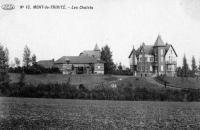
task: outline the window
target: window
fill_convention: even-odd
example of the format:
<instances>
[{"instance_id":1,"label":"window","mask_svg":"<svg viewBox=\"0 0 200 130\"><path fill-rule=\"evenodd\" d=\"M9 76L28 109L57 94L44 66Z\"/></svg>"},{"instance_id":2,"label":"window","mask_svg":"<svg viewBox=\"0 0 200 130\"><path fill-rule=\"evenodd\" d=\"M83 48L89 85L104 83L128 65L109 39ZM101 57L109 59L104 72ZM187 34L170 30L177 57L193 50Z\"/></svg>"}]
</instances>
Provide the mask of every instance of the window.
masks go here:
<instances>
[{"instance_id":1,"label":"window","mask_svg":"<svg viewBox=\"0 0 200 130\"><path fill-rule=\"evenodd\" d=\"M161 51L161 55L163 55L163 49L159 50Z\"/></svg>"},{"instance_id":2,"label":"window","mask_svg":"<svg viewBox=\"0 0 200 130\"><path fill-rule=\"evenodd\" d=\"M140 70L143 71L144 71L144 66L140 66Z\"/></svg>"},{"instance_id":3,"label":"window","mask_svg":"<svg viewBox=\"0 0 200 130\"><path fill-rule=\"evenodd\" d=\"M138 69L139 72L140 70L140 66L139 65L137 69Z\"/></svg>"},{"instance_id":4,"label":"window","mask_svg":"<svg viewBox=\"0 0 200 130\"><path fill-rule=\"evenodd\" d=\"M163 66L162 64L161 67L161 71L164 71Z\"/></svg>"},{"instance_id":5,"label":"window","mask_svg":"<svg viewBox=\"0 0 200 130\"><path fill-rule=\"evenodd\" d=\"M146 70L144 71L148 72L148 67L145 67Z\"/></svg>"},{"instance_id":6,"label":"window","mask_svg":"<svg viewBox=\"0 0 200 130\"><path fill-rule=\"evenodd\" d=\"M150 57L150 62L153 62L153 57Z\"/></svg>"},{"instance_id":7,"label":"window","mask_svg":"<svg viewBox=\"0 0 200 130\"><path fill-rule=\"evenodd\" d=\"M142 59L143 59L141 56L140 60L142 63Z\"/></svg>"},{"instance_id":8,"label":"window","mask_svg":"<svg viewBox=\"0 0 200 130\"><path fill-rule=\"evenodd\" d=\"M155 57L155 62L159 61L158 60L158 57Z\"/></svg>"},{"instance_id":9,"label":"window","mask_svg":"<svg viewBox=\"0 0 200 130\"><path fill-rule=\"evenodd\" d=\"M152 66L150 66L150 71L153 71Z\"/></svg>"}]
</instances>

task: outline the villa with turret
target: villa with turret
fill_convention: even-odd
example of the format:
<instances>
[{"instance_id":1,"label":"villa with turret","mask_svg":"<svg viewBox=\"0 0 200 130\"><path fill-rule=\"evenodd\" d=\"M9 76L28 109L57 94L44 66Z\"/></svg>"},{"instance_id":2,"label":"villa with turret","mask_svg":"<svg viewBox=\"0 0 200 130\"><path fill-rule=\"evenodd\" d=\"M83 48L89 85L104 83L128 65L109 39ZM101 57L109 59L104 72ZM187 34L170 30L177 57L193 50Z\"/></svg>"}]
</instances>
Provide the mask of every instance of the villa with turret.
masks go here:
<instances>
[{"instance_id":1,"label":"villa with turret","mask_svg":"<svg viewBox=\"0 0 200 130\"><path fill-rule=\"evenodd\" d=\"M129 56L130 63L130 67L133 72L135 76L145 76L143 77L149 76L164 75L164 74L168 76L176 76L177 60L177 56L178 56L172 44L164 43L159 34L158 36L154 44L155 45L147 45L144 43L137 49L133 48Z\"/></svg>"}]
</instances>

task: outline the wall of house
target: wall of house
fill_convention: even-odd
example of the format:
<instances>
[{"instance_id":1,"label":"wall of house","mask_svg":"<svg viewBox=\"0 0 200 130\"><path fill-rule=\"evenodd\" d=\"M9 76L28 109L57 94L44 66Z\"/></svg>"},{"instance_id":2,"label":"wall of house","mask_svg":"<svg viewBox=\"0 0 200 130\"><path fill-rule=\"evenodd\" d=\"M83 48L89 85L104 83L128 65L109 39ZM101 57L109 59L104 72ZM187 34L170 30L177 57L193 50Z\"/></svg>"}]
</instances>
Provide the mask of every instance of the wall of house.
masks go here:
<instances>
[{"instance_id":1,"label":"wall of house","mask_svg":"<svg viewBox=\"0 0 200 130\"><path fill-rule=\"evenodd\" d=\"M133 52L131 56L129 59L130 67L131 71L133 71L133 67L138 64L137 63L137 61L138 63L136 55L135 56Z\"/></svg>"},{"instance_id":2,"label":"wall of house","mask_svg":"<svg viewBox=\"0 0 200 130\"><path fill-rule=\"evenodd\" d=\"M153 62L154 60L153 55L145 54L144 57L141 55L139 55L139 56L138 60L139 58L138 62L137 71L139 72L148 73L152 73L153 71ZM145 60L142 59L145 58Z\"/></svg>"},{"instance_id":3,"label":"wall of house","mask_svg":"<svg viewBox=\"0 0 200 130\"><path fill-rule=\"evenodd\" d=\"M165 54L165 59L166 63L175 64L177 63L177 58L175 53L172 48L173 47L170 47L166 55Z\"/></svg>"},{"instance_id":4,"label":"wall of house","mask_svg":"<svg viewBox=\"0 0 200 130\"><path fill-rule=\"evenodd\" d=\"M165 47L156 47L155 50L156 48L157 57L158 69L158 73L159 75L164 74L165 74L165 57L164 59L165 51Z\"/></svg>"},{"instance_id":5,"label":"wall of house","mask_svg":"<svg viewBox=\"0 0 200 130\"><path fill-rule=\"evenodd\" d=\"M94 65L94 73L99 74L104 74L104 64L102 63L97 63L95 64Z\"/></svg>"},{"instance_id":6,"label":"wall of house","mask_svg":"<svg viewBox=\"0 0 200 130\"><path fill-rule=\"evenodd\" d=\"M166 55L165 54L166 68L166 74L169 76L175 76L176 74L177 62L177 58L175 53L173 49L171 48L173 47L170 47Z\"/></svg>"}]
</instances>

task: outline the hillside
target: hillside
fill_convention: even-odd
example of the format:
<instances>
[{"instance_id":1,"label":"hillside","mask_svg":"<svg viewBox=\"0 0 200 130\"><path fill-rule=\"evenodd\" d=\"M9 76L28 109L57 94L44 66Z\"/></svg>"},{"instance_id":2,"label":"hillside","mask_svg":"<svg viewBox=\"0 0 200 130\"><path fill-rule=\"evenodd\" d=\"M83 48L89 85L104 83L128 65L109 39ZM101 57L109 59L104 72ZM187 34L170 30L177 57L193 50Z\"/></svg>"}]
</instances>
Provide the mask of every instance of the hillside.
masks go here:
<instances>
[{"instance_id":1,"label":"hillside","mask_svg":"<svg viewBox=\"0 0 200 130\"><path fill-rule=\"evenodd\" d=\"M25 78L25 82L28 84L32 84L37 85L41 83L43 84L54 83L66 83L70 76L70 80L71 84L77 85L84 84L84 85L89 87L90 88L95 85L104 83L105 84L118 84L116 85L121 86L144 87L163 88L164 86L157 81L152 78L148 77L149 78L137 78L130 76L125 76L105 75L74 75L68 76L70 75L54 74L43 74L39 75L26 75ZM165 80L169 83L168 85L173 87L182 88L200 88L200 78L199 80L195 78L189 78L171 77L165 77ZM15 83L19 81L20 74L17 74L11 73L10 76L11 83Z\"/></svg>"},{"instance_id":2,"label":"hillside","mask_svg":"<svg viewBox=\"0 0 200 130\"><path fill-rule=\"evenodd\" d=\"M104 83L105 84L116 84L119 86L131 86L135 88L136 87L155 87L157 88L164 87L158 83L154 82L150 82L152 81L145 79L147 78L135 78L131 76L124 76L106 75L74 75L68 76L70 75L54 74L43 74L41 75L27 75L25 76L25 80L26 84L32 84L37 85L41 83L43 84L54 83L66 83L70 77L71 84L77 85L82 84L89 87L90 88L98 84ZM20 74L17 74L11 73L10 76L11 83L15 83L19 81Z\"/></svg>"},{"instance_id":3,"label":"hillside","mask_svg":"<svg viewBox=\"0 0 200 130\"><path fill-rule=\"evenodd\" d=\"M32 84L37 85L41 83L43 84L54 83L66 83L69 79L70 77L70 83L73 84L95 84L104 82L108 81L117 80L117 77L110 76L106 75L70 75L54 74L41 74L39 75L26 75L25 77L25 81L28 85L29 83ZM15 83L19 81L20 74L10 73L9 75L12 83Z\"/></svg>"},{"instance_id":4,"label":"hillside","mask_svg":"<svg viewBox=\"0 0 200 130\"><path fill-rule=\"evenodd\" d=\"M172 87L183 88L193 88L195 89L200 88L200 79L188 77L189 78L174 77L165 77L164 80L168 82L168 85ZM158 82L159 82L159 81L157 78ZM162 82L161 80L160 82Z\"/></svg>"}]
</instances>

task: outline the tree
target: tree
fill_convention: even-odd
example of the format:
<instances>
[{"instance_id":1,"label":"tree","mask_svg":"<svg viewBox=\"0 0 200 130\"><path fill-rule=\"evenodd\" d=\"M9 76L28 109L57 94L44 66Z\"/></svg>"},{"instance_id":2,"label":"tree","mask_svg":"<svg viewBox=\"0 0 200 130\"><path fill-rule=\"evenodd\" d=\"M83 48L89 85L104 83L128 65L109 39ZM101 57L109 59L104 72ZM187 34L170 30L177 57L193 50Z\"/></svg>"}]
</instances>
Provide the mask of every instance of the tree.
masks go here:
<instances>
[{"instance_id":1,"label":"tree","mask_svg":"<svg viewBox=\"0 0 200 130\"><path fill-rule=\"evenodd\" d=\"M121 61L118 66L118 70L121 71L122 71L122 68Z\"/></svg>"},{"instance_id":2,"label":"tree","mask_svg":"<svg viewBox=\"0 0 200 130\"><path fill-rule=\"evenodd\" d=\"M19 78L19 82L18 83L21 87L25 85L25 73L26 72L22 71Z\"/></svg>"},{"instance_id":3,"label":"tree","mask_svg":"<svg viewBox=\"0 0 200 130\"><path fill-rule=\"evenodd\" d=\"M101 51L101 60L105 62L104 67L105 74L112 74L115 68L115 67L112 57L112 53L109 46L107 45L103 47Z\"/></svg>"},{"instance_id":4,"label":"tree","mask_svg":"<svg viewBox=\"0 0 200 130\"><path fill-rule=\"evenodd\" d=\"M183 78L184 77L188 77L189 69L186 57L184 54L183 60L182 73Z\"/></svg>"},{"instance_id":5,"label":"tree","mask_svg":"<svg viewBox=\"0 0 200 130\"><path fill-rule=\"evenodd\" d=\"M19 58L15 57L14 59L16 67L19 67L20 66L20 62Z\"/></svg>"},{"instance_id":6,"label":"tree","mask_svg":"<svg viewBox=\"0 0 200 130\"><path fill-rule=\"evenodd\" d=\"M182 76L182 68L181 67L177 67L177 71L176 69L177 73L177 76L180 77Z\"/></svg>"},{"instance_id":7,"label":"tree","mask_svg":"<svg viewBox=\"0 0 200 130\"><path fill-rule=\"evenodd\" d=\"M195 76L196 70L197 72L197 67L195 57L193 55L192 60L192 66L191 64L192 72L192 76Z\"/></svg>"},{"instance_id":8,"label":"tree","mask_svg":"<svg viewBox=\"0 0 200 130\"><path fill-rule=\"evenodd\" d=\"M199 65L198 69L200 72L200 62L199 60Z\"/></svg>"},{"instance_id":9,"label":"tree","mask_svg":"<svg viewBox=\"0 0 200 130\"><path fill-rule=\"evenodd\" d=\"M31 52L27 45L26 45L24 49L23 58L23 62L25 67L29 67L31 62L31 57L30 59L31 53Z\"/></svg>"},{"instance_id":10,"label":"tree","mask_svg":"<svg viewBox=\"0 0 200 130\"><path fill-rule=\"evenodd\" d=\"M8 67L8 53L9 55L8 50L6 47L4 50L4 46L0 45L0 84L8 84L9 82Z\"/></svg>"},{"instance_id":11,"label":"tree","mask_svg":"<svg viewBox=\"0 0 200 130\"><path fill-rule=\"evenodd\" d=\"M5 53L5 62L8 68L9 66L9 51L7 47L6 47L4 51Z\"/></svg>"},{"instance_id":12,"label":"tree","mask_svg":"<svg viewBox=\"0 0 200 130\"><path fill-rule=\"evenodd\" d=\"M34 53L31 59L33 67L34 66L38 65L37 64L36 59L37 61L36 55Z\"/></svg>"}]
</instances>

